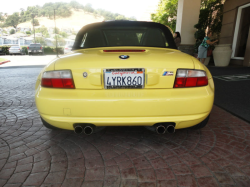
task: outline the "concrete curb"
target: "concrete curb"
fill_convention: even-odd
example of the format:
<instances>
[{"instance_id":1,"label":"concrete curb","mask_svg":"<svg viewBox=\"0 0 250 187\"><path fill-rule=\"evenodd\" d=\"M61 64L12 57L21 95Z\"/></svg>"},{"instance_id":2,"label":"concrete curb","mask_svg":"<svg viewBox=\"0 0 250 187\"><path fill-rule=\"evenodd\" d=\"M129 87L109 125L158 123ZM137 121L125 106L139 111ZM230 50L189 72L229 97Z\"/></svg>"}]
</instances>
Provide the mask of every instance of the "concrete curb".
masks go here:
<instances>
[{"instance_id":1,"label":"concrete curb","mask_svg":"<svg viewBox=\"0 0 250 187\"><path fill-rule=\"evenodd\" d=\"M0 62L0 65L10 62L10 60L8 60L6 61Z\"/></svg>"}]
</instances>

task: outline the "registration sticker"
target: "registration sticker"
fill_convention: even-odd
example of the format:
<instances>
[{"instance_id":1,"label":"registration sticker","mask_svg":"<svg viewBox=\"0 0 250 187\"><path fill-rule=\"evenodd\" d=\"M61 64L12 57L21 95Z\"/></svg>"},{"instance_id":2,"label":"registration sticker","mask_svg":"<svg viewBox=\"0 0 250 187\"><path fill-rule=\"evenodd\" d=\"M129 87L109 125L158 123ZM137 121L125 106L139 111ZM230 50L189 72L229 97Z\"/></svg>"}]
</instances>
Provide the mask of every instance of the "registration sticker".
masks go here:
<instances>
[{"instance_id":1,"label":"registration sticker","mask_svg":"<svg viewBox=\"0 0 250 187\"><path fill-rule=\"evenodd\" d=\"M173 74L173 71L165 71L162 76L173 76L174 72Z\"/></svg>"}]
</instances>

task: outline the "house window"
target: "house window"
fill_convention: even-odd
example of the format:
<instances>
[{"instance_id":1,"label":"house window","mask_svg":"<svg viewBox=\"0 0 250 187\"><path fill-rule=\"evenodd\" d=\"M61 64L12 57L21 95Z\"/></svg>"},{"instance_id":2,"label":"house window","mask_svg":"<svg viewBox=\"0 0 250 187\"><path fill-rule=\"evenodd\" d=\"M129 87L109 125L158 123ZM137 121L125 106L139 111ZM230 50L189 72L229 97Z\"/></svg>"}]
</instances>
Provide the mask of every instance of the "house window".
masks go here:
<instances>
[{"instance_id":1,"label":"house window","mask_svg":"<svg viewBox=\"0 0 250 187\"><path fill-rule=\"evenodd\" d=\"M250 14L250 4L249 4L239 7L238 12L236 23L234 38L232 49L233 49L232 57L233 59L237 59L244 60L244 58L246 50L246 46L247 44L250 25L250 18L249 20Z\"/></svg>"}]
</instances>

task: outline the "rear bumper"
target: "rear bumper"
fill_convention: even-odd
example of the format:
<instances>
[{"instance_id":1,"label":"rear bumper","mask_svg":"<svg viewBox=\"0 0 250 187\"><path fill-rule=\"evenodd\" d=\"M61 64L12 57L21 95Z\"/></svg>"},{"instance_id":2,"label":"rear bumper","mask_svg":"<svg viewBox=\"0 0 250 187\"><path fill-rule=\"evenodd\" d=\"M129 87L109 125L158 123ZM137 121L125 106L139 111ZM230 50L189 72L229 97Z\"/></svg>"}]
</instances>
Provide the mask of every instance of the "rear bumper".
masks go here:
<instances>
[{"instance_id":1,"label":"rear bumper","mask_svg":"<svg viewBox=\"0 0 250 187\"><path fill-rule=\"evenodd\" d=\"M52 125L56 127L64 129L73 130L73 126L74 124L85 123L92 124L96 126L152 126L157 123L172 122L176 123L175 127L176 129L180 129L190 127L195 125L201 122L208 116L210 112L205 113L193 115L183 116L178 116L156 117L105 117L107 118L101 117L69 117L57 116L53 116L42 114L40 113L41 117L47 122Z\"/></svg>"},{"instance_id":2,"label":"rear bumper","mask_svg":"<svg viewBox=\"0 0 250 187\"><path fill-rule=\"evenodd\" d=\"M23 52L17 51L9 51L10 54L21 54Z\"/></svg>"},{"instance_id":3,"label":"rear bumper","mask_svg":"<svg viewBox=\"0 0 250 187\"><path fill-rule=\"evenodd\" d=\"M214 97L214 91L212 79L210 79L210 84L204 87L194 88L164 89L141 89L133 90L129 89L113 90L73 90L51 89L38 86L35 97L38 110L44 120L54 126L65 129L73 130L73 123L91 123L97 126L150 126L156 123L167 122L172 122L176 123L176 129L189 127L197 124L204 120L210 113L213 105Z\"/></svg>"}]
</instances>

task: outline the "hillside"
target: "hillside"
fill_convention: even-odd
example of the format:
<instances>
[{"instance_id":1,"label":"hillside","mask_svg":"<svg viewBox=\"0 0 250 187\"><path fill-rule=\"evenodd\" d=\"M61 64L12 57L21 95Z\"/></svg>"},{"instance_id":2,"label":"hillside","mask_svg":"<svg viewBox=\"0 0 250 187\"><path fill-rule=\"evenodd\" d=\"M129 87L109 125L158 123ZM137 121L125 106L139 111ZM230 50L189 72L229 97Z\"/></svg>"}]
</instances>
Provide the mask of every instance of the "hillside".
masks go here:
<instances>
[{"instance_id":1,"label":"hillside","mask_svg":"<svg viewBox=\"0 0 250 187\"><path fill-rule=\"evenodd\" d=\"M72 14L70 17L64 18L57 18L56 21L56 25L59 29L66 28L70 28L75 30L76 31L77 31L85 25L96 22L100 22L104 20L104 17L100 16L97 16L92 13L86 12L82 10L73 10L72 8ZM36 18L39 22L41 27L41 25L43 25L48 28L52 27L53 29L54 25L54 20L46 17L38 17ZM17 26L23 28L25 27L32 28L32 26L31 21L26 21L28 22L21 23Z\"/></svg>"}]
</instances>

